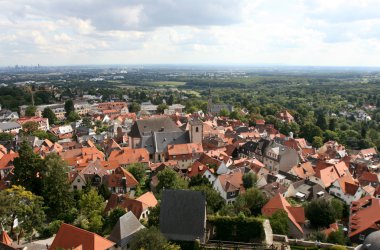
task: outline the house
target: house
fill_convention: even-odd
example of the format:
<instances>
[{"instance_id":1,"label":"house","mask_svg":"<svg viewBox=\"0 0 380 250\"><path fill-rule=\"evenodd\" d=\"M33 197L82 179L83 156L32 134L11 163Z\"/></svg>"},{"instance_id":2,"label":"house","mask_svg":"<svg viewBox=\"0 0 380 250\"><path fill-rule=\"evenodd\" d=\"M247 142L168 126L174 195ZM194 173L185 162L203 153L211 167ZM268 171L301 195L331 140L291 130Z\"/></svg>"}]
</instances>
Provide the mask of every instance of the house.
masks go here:
<instances>
[{"instance_id":1,"label":"house","mask_svg":"<svg viewBox=\"0 0 380 250\"><path fill-rule=\"evenodd\" d=\"M239 170L235 171L232 171L228 173L219 175L216 179L213 185L213 187L228 204L230 204L234 202L240 193L245 191L245 190L243 186L243 180L242 180L244 172Z\"/></svg>"},{"instance_id":2,"label":"house","mask_svg":"<svg viewBox=\"0 0 380 250\"><path fill-rule=\"evenodd\" d=\"M299 161L298 153L294 149L284 146L273 141L271 141L264 150L262 157L263 161L262 161L268 170L271 171L277 172L279 171L288 172L293 166L298 165Z\"/></svg>"},{"instance_id":3,"label":"house","mask_svg":"<svg viewBox=\"0 0 380 250\"><path fill-rule=\"evenodd\" d=\"M187 176L190 178L196 177L198 175L207 178L211 185L212 184L213 184L216 179L216 177L214 174L207 165L205 165L198 161L195 161L187 170Z\"/></svg>"},{"instance_id":4,"label":"house","mask_svg":"<svg viewBox=\"0 0 380 250\"><path fill-rule=\"evenodd\" d=\"M136 233L141 230L145 228L131 211L127 212L127 213L120 217L113 229L108 239L116 243L117 247L116 249L119 250L128 250L129 248L129 244L133 239Z\"/></svg>"},{"instance_id":5,"label":"house","mask_svg":"<svg viewBox=\"0 0 380 250\"><path fill-rule=\"evenodd\" d=\"M360 150L358 155L363 158L366 159L371 159L378 156L378 154L375 148L367 148L369 149L364 149Z\"/></svg>"},{"instance_id":6,"label":"house","mask_svg":"<svg viewBox=\"0 0 380 250\"><path fill-rule=\"evenodd\" d=\"M115 161L119 163L119 166L123 167L127 167L129 165L136 163L142 163L146 165L150 164L149 163L149 152L144 148L139 148L133 149L126 147L122 147L121 150L115 150L111 152L108 158L109 161Z\"/></svg>"},{"instance_id":7,"label":"house","mask_svg":"<svg viewBox=\"0 0 380 250\"><path fill-rule=\"evenodd\" d=\"M69 125L66 125L62 126L58 126L50 129L50 132L57 137L58 137L59 140L67 139L71 139L73 136L73 128Z\"/></svg>"},{"instance_id":8,"label":"house","mask_svg":"<svg viewBox=\"0 0 380 250\"><path fill-rule=\"evenodd\" d=\"M202 153L203 153L203 149L202 144L190 143L186 143L188 144L177 144L173 145L173 144L168 146L168 159L171 160L177 160L178 162L178 167L181 169L186 169L193 164L195 160L199 159Z\"/></svg>"},{"instance_id":9,"label":"house","mask_svg":"<svg viewBox=\"0 0 380 250\"><path fill-rule=\"evenodd\" d=\"M199 239L202 244L206 241L206 198L202 192L190 190L163 190L162 199L160 207L160 221L159 228L160 230L168 240L179 241L188 241L193 242Z\"/></svg>"},{"instance_id":10,"label":"house","mask_svg":"<svg viewBox=\"0 0 380 250\"><path fill-rule=\"evenodd\" d=\"M285 110L281 112L276 116L280 119L280 120L284 122L289 124L290 123L295 122L295 120L293 116L286 110Z\"/></svg>"},{"instance_id":11,"label":"house","mask_svg":"<svg viewBox=\"0 0 380 250\"><path fill-rule=\"evenodd\" d=\"M359 199L364 193L364 191L359 184L359 182L353 178L350 174L348 174L339 178L333 182L329 189L329 193L341 199L346 202L347 205L351 204L351 202Z\"/></svg>"},{"instance_id":12,"label":"house","mask_svg":"<svg viewBox=\"0 0 380 250\"><path fill-rule=\"evenodd\" d=\"M28 122L34 122L38 124L39 125L38 129L44 131L46 131L50 129L49 125L49 121L48 118L44 118L36 116L31 116L33 117L23 117L18 119L17 122L22 125Z\"/></svg>"},{"instance_id":13,"label":"house","mask_svg":"<svg viewBox=\"0 0 380 250\"><path fill-rule=\"evenodd\" d=\"M60 227L49 249L50 250L66 249L70 249L97 250L104 250L113 249L115 243L94 233L76 227L65 223L63 223Z\"/></svg>"},{"instance_id":14,"label":"house","mask_svg":"<svg viewBox=\"0 0 380 250\"><path fill-rule=\"evenodd\" d=\"M303 238L304 233L303 226L305 222L305 213L303 207L292 207L281 194L277 194L263 206L262 211L263 216L270 216L274 213L279 210L283 210L287 213L288 217L289 236L296 238Z\"/></svg>"},{"instance_id":15,"label":"house","mask_svg":"<svg viewBox=\"0 0 380 250\"><path fill-rule=\"evenodd\" d=\"M324 187L326 188L330 187L332 183L336 181L340 176L339 175L334 167L335 166L326 166L328 167L320 168L316 168L315 170L316 172L315 176L311 176L310 179L312 181L318 183Z\"/></svg>"},{"instance_id":16,"label":"house","mask_svg":"<svg viewBox=\"0 0 380 250\"><path fill-rule=\"evenodd\" d=\"M0 179L2 179L6 177L13 169L14 167L13 163L15 158L19 157L19 154L12 151L4 155L3 156L0 160Z\"/></svg>"},{"instance_id":17,"label":"house","mask_svg":"<svg viewBox=\"0 0 380 250\"><path fill-rule=\"evenodd\" d=\"M2 230L0 234L0 243L1 243L5 245L5 246L3 246L0 244L0 249L2 249L7 250L6 245L7 246L12 247L12 243L13 241L8 234L7 231L5 231L2 227L1 231Z\"/></svg>"},{"instance_id":18,"label":"house","mask_svg":"<svg viewBox=\"0 0 380 250\"><path fill-rule=\"evenodd\" d=\"M99 150L95 147L89 147L85 148L76 148L61 152L59 154L63 160L64 160L69 164L67 165L77 168L79 171L87 166L89 162L92 162L98 160L104 161L105 157L104 153Z\"/></svg>"},{"instance_id":19,"label":"house","mask_svg":"<svg viewBox=\"0 0 380 250\"><path fill-rule=\"evenodd\" d=\"M325 189L325 188L318 184L307 180L300 180L294 182L290 184L284 196L285 198L291 197L297 199L301 201L312 200L320 198L330 198L330 196L328 193Z\"/></svg>"},{"instance_id":20,"label":"house","mask_svg":"<svg viewBox=\"0 0 380 250\"><path fill-rule=\"evenodd\" d=\"M126 211L131 211L135 215L137 219L141 220L145 220L148 218L151 208L155 207L159 203L155 197L152 192L147 192L135 199L128 197L128 195L112 194L105 208L105 212L108 212L116 207L120 207L126 209Z\"/></svg>"},{"instance_id":21,"label":"house","mask_svg":"<svg viewBox=\"0 0 380 250\"><path fill-rule=\"evenodd\" d=\"M139 183L131 173L125 169L121 167L119 167L114 170L113 170L111 174L105 176L104 181L105 184L112 193L123 194L135 189Z\"/></svg>"},{"instance_id":22,"label":"house","mask_svg":"<svg viewBox=\"0 0 380 250\"><path fill-rule=\"evenodd\" d=\"M202 156L197 160L201 163L207 166L211 169L213 169L216 174L224 174L228 172L228 169L226 163L223 161L210 156L204 153L204 154L200 155Z\"/></svg>"},{"instance_id":23,"label":"house","mask_svg":"<svg viewBox=\"0 0 380 250\"><path fill-rule=\"evenodd\" d=\"M304 162L306 163L299 164L295 166L290 169L289 173L302 179L307 179L311 176L315 176L315 172L311 163L312 162Z\"/></svg>"},{"instance_id":24,"label":"house","mask_svg":"<svg viewBox=\"0 0 380 250\"><path fill-rule=\"evenodd\" d=\"M17 112L14 112L10 110L6 109L2 109L0 104L0 122L4 122L13 121L17 120L19 117Z\"/></svg>"},{"instance_id":25,"label":"house","mask_svg":"<svg viewBox=\"0 0 380 250\"><path fill-rule=\"evenodd\" d=\"M358 244L363 242L366 237L373 232L380 230L380 199L375 198L368 196L364 197L351 203L350 212L349 227L349 231L348 235L351 241Z\"/></svg>"},{"instance_id":26,"label":"house","mask_svg":"<svg viewBox=\"0 0 380 250\"><path fill-rule=\"evenodd\" d=\"M361 186L365 186L369 185L375 188L379 185L380 179L378 174L377 173L367 172L363 172L358 179Z\"/></svg>"},{"instance_id":27,"label":"house","mask_svg":"<svg viewBox=\"0 0 380 250\"><path fill-rule=\"evenodd\" d=\"M22 127L19 123L11 121L12 122L4 122L0 123L0 133L5 133L18 134Z\"/></svg>"}]
</instances>

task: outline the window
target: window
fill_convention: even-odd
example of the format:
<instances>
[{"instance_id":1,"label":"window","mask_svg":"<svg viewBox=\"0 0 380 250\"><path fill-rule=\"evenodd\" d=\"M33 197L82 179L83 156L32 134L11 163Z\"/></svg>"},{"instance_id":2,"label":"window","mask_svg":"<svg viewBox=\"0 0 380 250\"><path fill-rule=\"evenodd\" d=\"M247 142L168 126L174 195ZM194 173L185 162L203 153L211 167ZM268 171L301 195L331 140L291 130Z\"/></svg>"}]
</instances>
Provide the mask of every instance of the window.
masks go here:
<instances>
[{"instance_id":1,"label":"window","mask_svg":"<svg viewBox=\"0 0 380 250\"><path fill-rule=\"evenodd\" d=\"M77 179L78 184L80 181L80 179Z\"/></svg>"},{"instance_id":2,"label":"window","mask_svg":"<svg viewBox=\"0 0 380 250\"><path fill-rule=\"evenodd\" d=\"M195 130L197 134L199 131L199 127L195 127L197 128Z\"/></svg>"},{"instance_id":3,"label":"window","mask_svg":"<svg viewBox=\"0 0 380 250\"><path fill-rule=\"evenodd\" d=\"M73 187L74 190L77 190L77 186L75 184Z\"/></svg>"}]
</instances>

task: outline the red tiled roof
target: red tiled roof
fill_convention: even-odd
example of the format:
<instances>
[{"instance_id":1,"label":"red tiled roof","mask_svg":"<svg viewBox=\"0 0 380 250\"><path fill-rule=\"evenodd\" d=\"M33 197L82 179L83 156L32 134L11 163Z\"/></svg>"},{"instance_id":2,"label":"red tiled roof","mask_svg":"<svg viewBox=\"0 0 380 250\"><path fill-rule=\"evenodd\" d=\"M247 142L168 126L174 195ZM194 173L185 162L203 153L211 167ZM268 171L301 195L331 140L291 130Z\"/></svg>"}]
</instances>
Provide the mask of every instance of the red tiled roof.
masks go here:
<instances>
[{"instance_id":1,"label":"red tiled roof","mask_svg":"<svg viewBox=\"0 0 380 250\"><path fill-rule=\"evenodd\" d=\"M11 245L13 241L12 240L9 236L7 232L4 230L3 230L0 235L0 242L10 246Z\"/></svg>"},{"instance_id":2,"label":"red tiled roof","mask_svg":"<svg viewBox=\"0 0 380 250\"><path fill-rule=\"evenodd\" d=\"M57 233L53 241L51 247L50 245L49 250L53 250L62 248L65 249L72 249L95 250L105 250L114 247L115 243L94 233L76 227L68 224L63 223Z\"/></svg>"},{"instance_id":3,"label":"red tiled roof","mask_svg":"<svg viewBox=\"0 0 380 250\"><path fill-rule=\"evenodd\" d=\"M275 196L264 205L262 209L262 214L266 216L270 216L278 210L284 210L288 215L289 220L296 226L299 231L303 233L303 229L299 223L303 224L305 221L305 217L304 208L302 207L297 208L291 207L291 206L281 194L278 194Z\"/></svg>"},{"instance_id":4,"label":"red tiled roof","mask_svg":"<svg viewBox=\"0 0 380 250\"><path fill-rule=\"evenodd\" d=\"M369 196L366 196L354 202L353 201L351 206L350 225L350 230L349 237L352 237L360 233L365 230L370 228L374 228L378 230L380 229L377 225L380 221L380 199L373 198Z\"/></svg>"},{"instance_id":5,"label":"red tiled roof","mask_svg":"<svg viewBox=\"0 0 380 250\"><path fill-rule=\"evenodd\" d=\"M118 150L112 151L108 159L110 161L115 161L119 162L120 165L125 165L142 162L144 163L148 163L149 161L149 152L144 148L133 149L125 147L123 147L122 150Z\"/></svg>"},{"instance_id":6,"label":"red tiled roof","mask_svg":"<svg viewBox=\"0 0 380 250\"><path fill-rule=\"evenodd\" d=\"M203 153L203 149L202 144L191 143L188 143L184 144L168 145L168 153L170 156L177 155L185 155L198 154Z\"/></svg>"}]
</instances>

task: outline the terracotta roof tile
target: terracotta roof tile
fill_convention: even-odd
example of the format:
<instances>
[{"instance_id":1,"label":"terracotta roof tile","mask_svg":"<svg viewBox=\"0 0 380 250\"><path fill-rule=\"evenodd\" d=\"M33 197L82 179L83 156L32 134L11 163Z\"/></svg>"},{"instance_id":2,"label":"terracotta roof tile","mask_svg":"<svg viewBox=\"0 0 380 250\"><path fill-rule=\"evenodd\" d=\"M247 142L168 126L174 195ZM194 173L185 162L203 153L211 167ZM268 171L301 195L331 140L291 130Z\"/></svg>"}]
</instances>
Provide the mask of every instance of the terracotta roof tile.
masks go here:
<instances>
[{"instance_id":1,"label":"terracotta roof tile","mask_svg":"<svg viewBox=\"0 0 380 250\"><path fill-rule=\"evenodd\" d=\"M53 250L62 248L65 249L73 249L94 250L105 250L114 247L115 243L104 238L94 233L84 230L68 224L63 223L57 233L53 241L51 247L50 245L49 250Z\"/></svg>"}]
</instances>

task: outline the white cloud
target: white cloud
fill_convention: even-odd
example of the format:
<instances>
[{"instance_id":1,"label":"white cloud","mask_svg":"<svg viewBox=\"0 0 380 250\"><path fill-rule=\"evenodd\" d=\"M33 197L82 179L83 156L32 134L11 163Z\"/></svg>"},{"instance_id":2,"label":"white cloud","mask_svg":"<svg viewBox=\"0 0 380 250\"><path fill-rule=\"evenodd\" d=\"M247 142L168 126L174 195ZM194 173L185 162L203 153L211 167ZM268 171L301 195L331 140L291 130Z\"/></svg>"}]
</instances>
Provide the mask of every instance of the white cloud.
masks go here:
<instances>
[{"instance_id":1,"label":"white cloud","mask_svg":"<svg viewBox=\"0 0 380 250\"><path fill-rule=\"evenodd\" d=\"M37 0L32 3L24 0L0 1L0 65L23 64L81 64L96 63L101 64L130 63L230 63L320 65L367 65L380 66L380 60L377 56L380 51L380 13L380 2L373 0L312 0L294 0L290 1L274 0L212 0L208 1L198 0L191 1L183 0L116 0L112 1L96 0L71 1L65 0Z\"/></svg>"}]
</instances>

